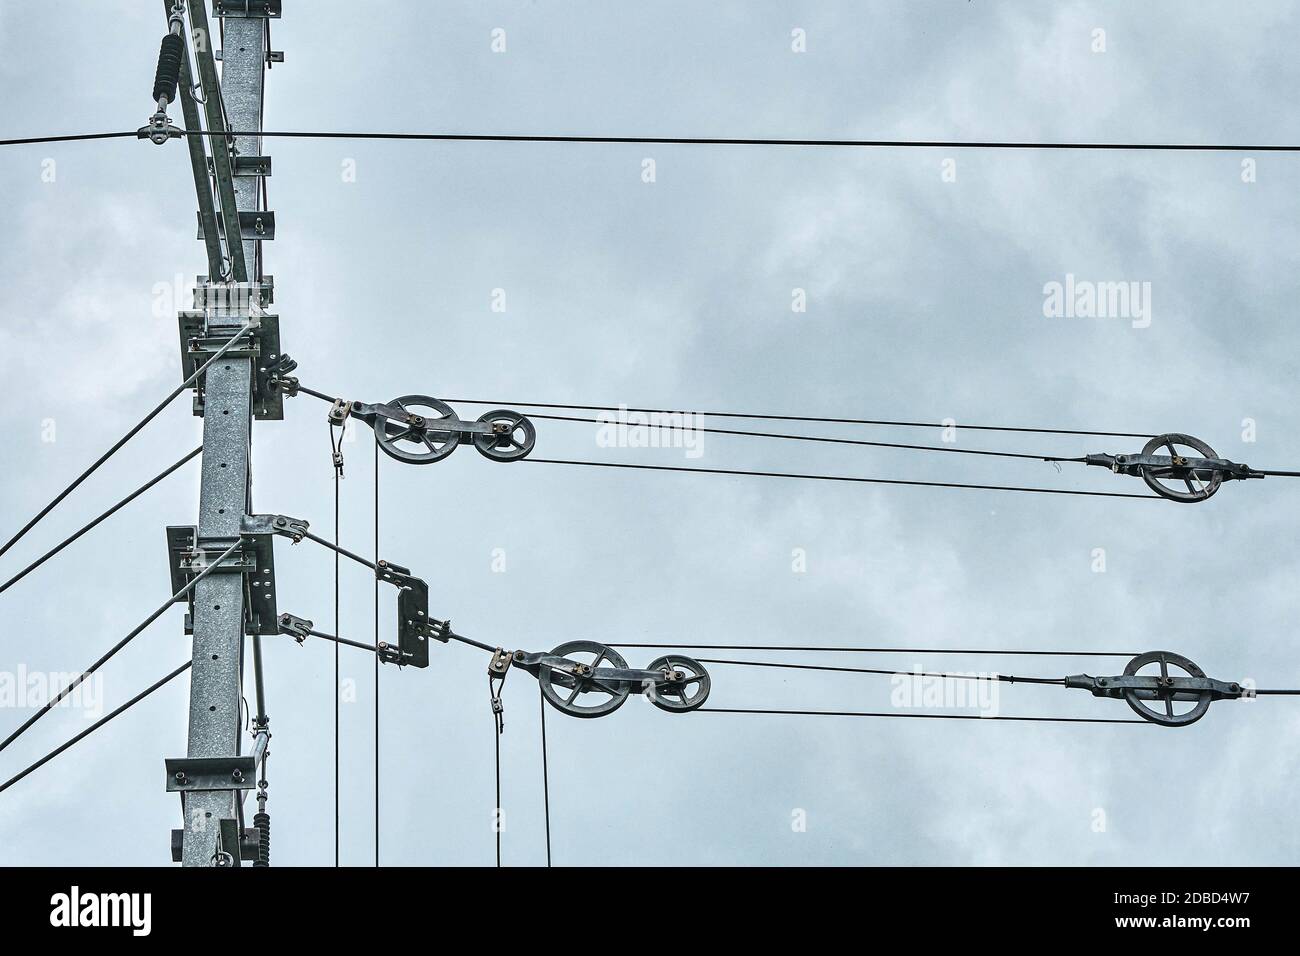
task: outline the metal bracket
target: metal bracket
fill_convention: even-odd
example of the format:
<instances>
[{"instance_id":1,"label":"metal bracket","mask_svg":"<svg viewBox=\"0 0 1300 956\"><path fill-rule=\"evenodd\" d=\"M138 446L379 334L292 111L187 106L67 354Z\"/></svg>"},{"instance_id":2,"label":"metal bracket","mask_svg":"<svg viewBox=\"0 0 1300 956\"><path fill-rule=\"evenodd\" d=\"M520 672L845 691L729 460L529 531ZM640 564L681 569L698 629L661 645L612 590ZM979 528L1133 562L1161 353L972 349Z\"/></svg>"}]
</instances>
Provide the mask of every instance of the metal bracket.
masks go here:
<instances>
[{"instance_id":1,"label":"metal bracket","mask_svg":"<svg viewBox=\"0 0 1300 956\"><path fill-rule=\"evenodd\" d=\"M270 156L250 156L234 155L232 162L232 174L235 178L246 177L268 177L272 175L272 161ZM215 168L210 156L208 162L209 175L215 175Z\"/></svg>"},{"instance_id":2,"label":"metal bracket","mask_svg":"<svg viewBox=\"0 0 1300 956\"><path fill-rule=\"evenodd\" d=\"M239 18L281 18L282 0L213 0L213 14L218 17Z\"/></svg>"},{"instance_id":3,"label":"metal bracket","mask_svg":"<svg viewBox=\"0 0 1300 956\"><path fill-rule=\"evenodd\" d=\"M239 835L240 859L244 861L252 861L258 859L259 834L256 828L244 828ZM183 840L184 830L174 828L171 832L171 857L173 862L180 863L183 859Z\"/></svg>"},{"instance_id":4,"label":"metal bracket","mask_svg":"<svg viewBox=\"0 0 1300 956\"><path fill-rule=\"evenodd\" d=\"M240 237L244 240L264 240L269 241L275 239L275 212L267 210L239 211ZM225 229L223 213L219 211L216 214L218 230L224 235ZM201 215L198 218L197 239L202 240L206 238Z\"/></svg>"},{"instance_id":5,"label":"metal bracket","mask_svg":"<svg viewBox=\"0 0 1300 956\"><path fill-rule=\"evenodd\" d=\"M245 515L241 522L242 547L228 557L213 573L237 573L243 575L246 603L246 633L272 636L278 633L274 557L271 535L280 534L299 542L307 529L307 522L279 515ZM168 526L167 533L172 594L180 591L230 545L230 539L200 539L196 526ZM176 601L192 605L192 594ZM187 622L187 633L192 631L192 622Z\"/></svg>"},{"instance_id":6,"label":"metal bracket","mask_svg":"<svg viewBox=\"0 0 1300 956\"><path fill-rule=\"evenodd\" d=\"M392 662L419 667L427 667L429 662L428 639L432 639L447 643L449 639L450 622L430 620L428 609L428 586L426 582L412 575L409 569L381 559L377 564L376 577L398 587L398 649L401 657Z\"/></svg>"},{"instance_id":7,"label":"metal bracket","mask_svg":"<svg viewBox=\"0 0 1300 956\"><path fill-rule=\"evenodd\" d=\"M229 358L249 357L254 359L254 375L251 383L254 417L259 420L283 420L283 395L273 382L274 370L281 359L279 317L270 313L236 312L226 317L233 325L216 325L209 311L187 310L178 313L183 375L187 378L230 338L240 325L251 319L255 324L248 334L248 345L239 345L225 353ZM194 415L202 417L206 406L206 373L195 382Z\"/></svg>"},{"instance_id":8,"label":"metal bracket","mask_svg":"<svg viewBox=\"0 0 1300 956\"><path fill-rule=\"evenodd\" d=\"M247 790L255 789L257 773L256 760L253 754L235 756L188 758L169 758L165 760L168 792Z\"/></svg>"}]
</instances>

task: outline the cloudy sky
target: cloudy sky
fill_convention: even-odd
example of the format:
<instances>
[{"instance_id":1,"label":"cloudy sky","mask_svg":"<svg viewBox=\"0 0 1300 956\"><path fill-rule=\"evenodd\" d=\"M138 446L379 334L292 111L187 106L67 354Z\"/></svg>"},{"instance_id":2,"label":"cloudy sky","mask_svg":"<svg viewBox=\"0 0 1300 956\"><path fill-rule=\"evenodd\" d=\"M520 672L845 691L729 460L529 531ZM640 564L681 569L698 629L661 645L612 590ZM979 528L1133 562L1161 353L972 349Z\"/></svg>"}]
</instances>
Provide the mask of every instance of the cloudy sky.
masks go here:
<instances>
[{"instance_id":1,"label":"cloudy sky","mask_svg":"<svg viewBox=\"0 0 1300 956\"><path fill-rule=\"evenodd\" d=\"M1294 303L1300 291L1300 167L1288 153L1024 152L275 140L269 193L279 232L266 251L284 336L305 385L371 403L411 392L458 399L666 406L841 417L1193 434L1254 467L1298 468ZM544 651L564 641L1180 651L1220 678L1295 687L1297 489L1282 478L1231 486L1202 504L492 463L466 448L428 468L381 461L381 552L430 581L433 613L487 644ZM1262 2L1231 16L1212 4L1070 2L382 2L288 1L271 37L286 58L267 77L267 129L817 138L1298 143L1295 3ZM1300 731L1300 704L1278 698L1216 704L1195 727L662 713L638 698L600 721L548 713L552 842L556 864L1294 864L1300 845L1292 820L1300 766L1283 742ZM8 412L0 418L0 534L7 537L179 381L176 289L205 269L185 148L121 140L0 149L0 371ZM385 864L492 863L493 733L481 651L435 645L430 668L380 674L381 841ZM0 797L3 863L165 864L179 800L164 791L163 758L185 754L188 682L180 679ZM197 469L191 465L0 597L0 661L10 674L72 672L92 662L169 594L163 527L196 520ZM0 5L0 137L136 128L146 120L162 16L159 2ZM539 420L538 457L1138 492L1142 483L1081 466L707 435L701 450L601 447L590 426ZM334 811L333 647L270 637L266 650L275 864L332 864ZM332 477L321 403L293 399L282 422L256 424L254 506L332 532ZM4 578L197 444L201 424L183 397L0 562ZM507 681L502 752L505 863L545 862L537 688L518 671ZM887 677L712 665L714 707L890 711ZM374 694L368 655L343 654L341 836L344 865L374 861ZM764 660L1023 674L1118 673L1125 659L785 653ZM111 709L187 658L177 607L103 669L102 706ZM333 561L323 548L276 542L279 605L332 631ZM1044 287L1066 279L1150 283L1149 320L1044 316ZM372 548L373 446L366 432L345 446L341 539L358 551ZM1131 717L1126 705L1059 688L1013 685L997 701L1002 715ZM1139 440L957 430L956 446L1065 455L1138 450ZM88 724L88 713L60 708L0 756L6 778ZM372 584L362 568L343 567L341 634L372 639ZM790 425L784 431L942 444L934 430ZM6 732L28 714L14 702L0 710ZM392 593L382 593L384 639L392 629ZM656 652L626 650L634 667Z\"/></svg>"}]
</instances>

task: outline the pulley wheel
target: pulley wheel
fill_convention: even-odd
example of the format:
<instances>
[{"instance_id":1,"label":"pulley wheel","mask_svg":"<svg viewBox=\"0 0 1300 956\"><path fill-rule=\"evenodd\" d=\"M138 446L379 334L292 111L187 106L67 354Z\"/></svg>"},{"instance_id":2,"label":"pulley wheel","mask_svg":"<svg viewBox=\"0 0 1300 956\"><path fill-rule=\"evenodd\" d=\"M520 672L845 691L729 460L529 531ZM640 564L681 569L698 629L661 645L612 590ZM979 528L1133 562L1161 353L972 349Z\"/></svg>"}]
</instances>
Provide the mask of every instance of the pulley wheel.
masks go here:
<instances>
[{"instance_id":1,"label":"pulley wheel","mask_svg":"<svg viewBox=\"0 0 1300 956\"><path fill-rule=\"evenodd\" d=\"M1173 467L1157 467L1143 466L1142 476L1147 485L1158 494L1171 500L1188 503L1204 501L1218 491L1222 481L1221 472L1191 472ZM1142 449L1142 455L1157 455L1166 454L1176 457L1218 458L1217 453L1206 443L1192 436L1174 433L1153 437Z\"/></svg>"},{"instance_id":2,"label":"pulley wheel","mask_svg":"<svg viewBox=\"0 0 1300 956\"><path fill-rule=\"evenodd\" d=\"M532 451L536 437L535 427L527 417L510 410L499 409L484 413L477 421L488 423L494 427L493 435L473 434L475 447L486 457L496 461L514 461L523 459Z\"/></svg>"},{"instance_id":3,"label":"pulley wheel","mask_svg":"<svg viewBox=\"0 0 1300 956\"><path fill-rule=\"evenodd\" d=\"M1165 726L1188 726L1205 715L1212 701L1211 691L1176 690L1172 687L1168 690L1125 689L1124 698L1131 708L1143 719ZM1142 668L1154 665L1159 667L1159 676L1163 679L1181 676L1204 678L1205 672L1187 657L1168 651L1150 651L1137 656L1126 665L1124 672L1125 676L1155 676L1139 674ZM1184 675L1170 674L1170 667L1183 671ZM1180 709L1175 704L1191 705Z\"/></svg>"},{"instance_id":4,"label":"pulley wheel","mask_svg":"<svg viewBox=\"0 0 1300 956\"><path fill-rule=\"evenodd\" d=\"M581 718L594 718L604 716L617 710L628 698L630 691L628 684L622 681L605 683L593 678L566 674L547 664L540 664L537 675L544 698L555 708L568 715ZM558 646L550 653L594 669L602 665L618 668L628 668L625 659L614 650L602 644L590 641L571 641Z\"/></svg>"},{"instance_id":5,"label":"pulley wheel","mask_svg":"<svg viewBox=\"0 0 1300 956\"><path fill-rule=\"evenodd\" d=\"M688 657L677 655L659 657L648 665L647 670L664 670L683 674L683 679L669 681L655 687L650 701L656 706L666 711L677 713L689 712L701 706L708 697L711 687L710 678L705 668L698 662Z\"/></svg>"},{"instance_id":6,"label":"pulley wheel","mask_svg":"<svg viewBox=\"0 0 1300 956\"><path fill-rule=\"evenodd\" d=\"M407 420L386 417L378 412L373 426L382 451L397 460L413 464L428 464L444 459L456 449L460 440L460 433L453 430L438 431L438 422L446 420L457 420L457 415L449 405L433 397L421 395L406 395L386 403L403 409L412 418Z\"/></svg>"}]
</instances>

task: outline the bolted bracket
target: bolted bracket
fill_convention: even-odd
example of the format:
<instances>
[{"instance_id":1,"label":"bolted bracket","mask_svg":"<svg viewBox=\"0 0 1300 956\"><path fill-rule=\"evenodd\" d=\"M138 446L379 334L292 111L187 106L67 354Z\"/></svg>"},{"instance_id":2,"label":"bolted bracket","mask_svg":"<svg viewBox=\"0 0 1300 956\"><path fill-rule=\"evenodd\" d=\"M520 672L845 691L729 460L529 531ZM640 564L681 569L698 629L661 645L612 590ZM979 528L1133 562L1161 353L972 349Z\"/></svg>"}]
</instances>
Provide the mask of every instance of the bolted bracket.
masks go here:
<instances>
[{"instance_id":1,"label":"bolted bracket","mask_svg":"<svg viewBox=\"0 0 1300 956\"><path fill-rule=\"evenodd\" d=\"M170 758L165 760L168 792L247 790L255 789L257 772L255 755L248 754L237 756L188 758Z\"/></svg>"}]
</instances>

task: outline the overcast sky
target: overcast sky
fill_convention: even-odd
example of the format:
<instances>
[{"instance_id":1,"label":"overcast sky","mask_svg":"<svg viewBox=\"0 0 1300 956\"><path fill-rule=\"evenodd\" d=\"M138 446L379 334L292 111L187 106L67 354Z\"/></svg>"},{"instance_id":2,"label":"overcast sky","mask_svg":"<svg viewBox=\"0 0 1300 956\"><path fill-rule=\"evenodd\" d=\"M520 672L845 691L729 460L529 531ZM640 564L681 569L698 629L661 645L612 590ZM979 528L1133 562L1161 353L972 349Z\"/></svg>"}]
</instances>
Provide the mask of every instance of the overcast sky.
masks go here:
<instances>
[{"instance_id":1,"label":"overcast sky","mask_svg":"<svg viewBox=\"0 0 1300 956\"><path fill-rule=\"evenodd\" d=\"M278 235L265 249L284 341L305 385L365 402L411 393L466 399L664 406L858 418L1190 433L1254 467L1298 468L1294 304L1300 291L1300 168L1289 153L1024 152L361 142L273 139L269 193ZM1295 687L1297 489L1280 478L1231 485L1203 504L494 463L466 448L427 468L381 460L381 553L430 581L432 612L490 645L545 651L563 641L1179 651L1220 679ZM265 128L674 136L1298 143L1296 4L948 2L382 2L288 1L271 37L286 59L267 76ZM1286 698L1219 703L1194 727L663 713L637 698L599 721L547 713L553 850L556 864L1294 864L1300 704ZM206 271L185 147L114 141L0 149L0 373L8 412L0 418L0 536L7 537L180 380L174 286ZM494 755L484 653L436 644L430 668L381 673L381 857L386 864L491 864ZM188 682L181 678L0 797L0 853L5 864L162 864L181 810L164 788L163 758L185 755ZM163 527L195 522L198 469L191 465L0 597L0 662L9 673L71 672L90 664L170 593ZM0 4L0 137L136 128L149 116L161 3ZM601 448L590 426L538 420L537 457L1141 492L1141 481L1078 465L706 435L698 459L679 449ZM334 810L333 647L266 639L274 864L332 864ZM322 403L303 396L254 431L255 509L298 516L331 535L332 481ZM4 578L197 444L202 426L183 397L0 562ZM518 671L506 683L502 758L506 864L544 863L537 682ZM890 711L890 678L712 665L714 707ZM375 813L372 660L344 652L342 861L372 863ZM1022 674L1119 673L1125 659L768 653L773 661ZM103 669L103 707L112 709L188 657L177 607ZM332 631L332 559L324 549L277 540L278 605ZM1045 317L1044 286L1067 278L1149 288L1146 317ZM345 447L342 542L365 553L373 547L373 445L365 431ZM1130 718L1126 704L1052 687L1002 686L1000 714ZM990 434L957 429L956 446L1071 456L1138 451L1140 439ZM5 778L88 724L87 713L60 708L0 757ZM372 640L372 584L362 568L343 567L341 634ZM942 431L764 424L779 430L942 445ZM393 639L393 593L383 591L383 639ZM0 707L5 733L29 711ZM629 648L628 663L643 667L657 652Z\"/></svg>"}]
</instances>

